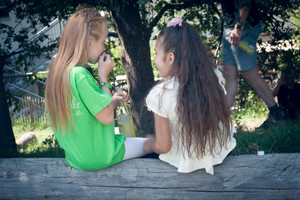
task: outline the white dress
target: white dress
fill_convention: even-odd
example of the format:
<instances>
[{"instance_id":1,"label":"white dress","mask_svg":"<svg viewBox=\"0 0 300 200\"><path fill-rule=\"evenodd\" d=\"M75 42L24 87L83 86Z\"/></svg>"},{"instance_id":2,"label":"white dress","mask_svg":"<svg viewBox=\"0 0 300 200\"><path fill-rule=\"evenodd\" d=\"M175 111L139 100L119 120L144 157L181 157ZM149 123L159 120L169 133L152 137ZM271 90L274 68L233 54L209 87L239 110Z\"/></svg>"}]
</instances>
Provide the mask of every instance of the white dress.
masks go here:
<instances>
[{"instance_id":1,"label":"white dress","mask_svg":"<svg viewBox=\"0 0 300 200\"><path fill-rule=\"evenodd\" d=\"M177 98L179 83L177 78L170 78L161 83L157 85L151 90L146 99L146 104L149 110L164 118L168 118L171 132L172 142L172 146L169 152L164 154L159 154L159 159L168 163L178 168L178 172L184 173L188 173L200 169L205 168L207 173L214 175L213 166L222 163L225 157L233 150L236 145L236 140L232 137L225 147L225 145L221 150L218 146L216 152L220 152L216 155L216 153L214 156L209 153L198 159L194 153L190 158L187 152L184 148L183 150L180 140L180 134L177 129L178 123L178 117L176 111L177 102ZM231 130L232 136L235 130L232 125ZM220 81L220 74L217 74Z\"/></svg>"}]
</instances>

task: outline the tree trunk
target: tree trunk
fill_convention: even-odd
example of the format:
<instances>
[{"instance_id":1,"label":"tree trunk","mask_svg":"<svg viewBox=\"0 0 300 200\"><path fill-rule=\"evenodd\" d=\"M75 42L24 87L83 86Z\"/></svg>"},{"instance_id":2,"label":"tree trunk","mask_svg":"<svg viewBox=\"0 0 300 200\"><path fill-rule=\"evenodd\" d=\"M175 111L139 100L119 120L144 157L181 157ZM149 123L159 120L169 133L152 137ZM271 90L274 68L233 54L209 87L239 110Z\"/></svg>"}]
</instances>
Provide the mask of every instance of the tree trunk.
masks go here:
<instances>
[{"instance_id":1,"label":"tree trunk","mask_svg":"<svg viewBox=\"0 0 300 200\"><path fill-rule=\"evenodd\" d=\"M151 33L141 22L138 5L134 3L132 4L126 4L123 8L115 9L111 9L114 22L116 26L118 35L121 42L122 60L126 73L129 92L132 102L132 109L136 130L141 131L145 134L154 132L154 125L153 114L146 109L145 104L145 98L154 83L153 71L151 65L150 47L149 42Z\"/></svg>"},{"instance_id":2,"label":"tree trunk","mask_svg":"<svg viewBox=\"0 0 300 200\"><path fill-rule=\"evenodd\" d=\"M2 61L6 58L1 58L0 61L0 128L1 126L0 135L0 157L12 157L16 155L17 151L15 140L12 128L11 119L9 114L8 105L7 103L5 91L3 79L3 69L4 65Z\"/></svg>"}]
</instances>

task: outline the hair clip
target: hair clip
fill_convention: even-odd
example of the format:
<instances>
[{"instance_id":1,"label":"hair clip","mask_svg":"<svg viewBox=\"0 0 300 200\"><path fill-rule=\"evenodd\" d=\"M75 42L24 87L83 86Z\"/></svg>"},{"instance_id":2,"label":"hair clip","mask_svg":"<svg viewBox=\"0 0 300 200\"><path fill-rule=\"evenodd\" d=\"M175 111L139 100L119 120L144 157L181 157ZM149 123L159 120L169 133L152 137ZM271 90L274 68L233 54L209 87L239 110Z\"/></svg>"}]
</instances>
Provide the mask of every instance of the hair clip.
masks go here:
<instances>
[{"instance_id":1,"label":"hair clip","mask_svg":"<svg viewBox=\"0 0 300 200\"><path fill-rule=\"evenodd\" d=\"M91 26L90 28L91 24L90 21L89 23L88 21L88 30L91 30Z\"/></svg>"},{"instance_id":2,"label":"hair clip","mask_svg":"<svg viewBox=\"0 0 300 200\"><path fill-rule=\"evenodd\" d=\"M174 18L170 21L169 26L171 26L175 27L176 25L181 26L182 26L182 24L183 20L179 18Z\"/></svg>"},{"instance_id":3,"label":"hair clip","mask_svg":"<svg viewBox=\"0 0 300 200\"><path fill-rule=\"evenodd\" d=\"M85 16L87 16L87 13L82 14Z\"/></svg>"}]
</instances>

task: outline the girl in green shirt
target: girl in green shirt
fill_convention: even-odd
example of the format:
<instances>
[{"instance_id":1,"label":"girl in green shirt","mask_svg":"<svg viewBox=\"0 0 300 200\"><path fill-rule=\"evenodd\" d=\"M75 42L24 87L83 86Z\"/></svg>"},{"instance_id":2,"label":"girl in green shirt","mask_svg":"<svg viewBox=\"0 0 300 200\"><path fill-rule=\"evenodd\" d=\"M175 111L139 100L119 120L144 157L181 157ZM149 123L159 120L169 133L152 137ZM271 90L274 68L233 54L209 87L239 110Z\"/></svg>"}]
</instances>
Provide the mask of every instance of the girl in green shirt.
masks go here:
<instances>
[{"instance_id":1,"label":"girl in green shirt","mask_svg":"<svg viewBox=\"0 0 300 200\"><path fill-rule=\"evenodd\" d=\"M143 149L146 138L127 138L123 135L116 135L114 132L114 110L117 106L119 101L125 101L128 99L126 92L117 93L112 95L110 90L111 86L107 81L107 77L114 65L110 55L102 54L105 50L104 43L108 35L107 21L94 9L88 8L76 12L70 17L65 26L61 37L57 55L51 63L46 86L46 104L52 123L54 133L60 145L65 151L66 160L72 167L83 170L96 170L108 167L127 159L143 156L145 154ZM100 83L100 89L92 76L87 69L83 67L87 62L98 63L98 71Z\"/></svg>"}]
</instances>

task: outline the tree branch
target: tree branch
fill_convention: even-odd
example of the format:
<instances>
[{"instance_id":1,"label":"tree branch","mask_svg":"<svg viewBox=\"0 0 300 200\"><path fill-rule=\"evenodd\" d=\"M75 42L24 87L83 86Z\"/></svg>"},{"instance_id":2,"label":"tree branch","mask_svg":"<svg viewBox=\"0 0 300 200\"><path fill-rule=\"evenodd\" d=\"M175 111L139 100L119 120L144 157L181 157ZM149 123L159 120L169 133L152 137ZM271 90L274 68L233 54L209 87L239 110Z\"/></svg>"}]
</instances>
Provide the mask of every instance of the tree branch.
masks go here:
<instances>
[{"instance_id":1,"label":"tree branch","mask_svg":"<svg viewBox=\"0 0 300 200\"><path fill-rule=\"evenodd\" d=\"M7 58L9 58L13 56L24 52L24 50L18 50L20 51L15 51L9 54L7 54Z\"/></svg>"},{"instance_id":2,"label":"tree branch","mask_svg":"<svg viewBox=\"0 0 300 200\"><path fill-rule=\"evenodd\" d=\"M213 10L217 13L220 18L220 26L221 26L220 30L220 34L218 38L218 45L214 54L215 57L217 57L219 53L221 47L222 41L223 32L224 22L224 18L221 12L220 13L218 9L215 5L214 2L211 2L210 5L211 5Z\"/></svg>"},{"instance_id":3,"label":"tree branch","mask_svg":"<svg viewBox=\"0 0 300 200\"><path fill-rule=\"evenodd\" d=\"M21 19L20 20L15 26L12 30L12 31L16 31L15 30L19 24L23 21L24 17Z\"/></svg>"},{"instance_id":4,"label":"tree branch","mask_svg":"<svg viewBox=\"0 0 300 200\"><path fill-rule=\"evenodd\" d=\"M162 8L150 23L148 24L147 29L150 30L155 26L156 26L158 22L166 11L172 9L179 10L190 7L197 5L200 2L196 0L190 0L185 2L181 4L165 4Z\"/></svg>"}]
</instances>

